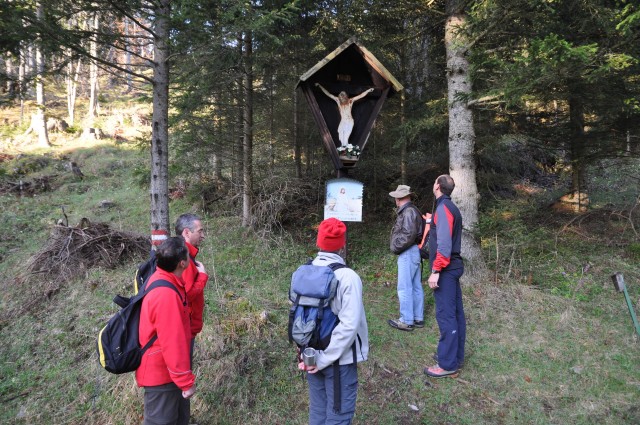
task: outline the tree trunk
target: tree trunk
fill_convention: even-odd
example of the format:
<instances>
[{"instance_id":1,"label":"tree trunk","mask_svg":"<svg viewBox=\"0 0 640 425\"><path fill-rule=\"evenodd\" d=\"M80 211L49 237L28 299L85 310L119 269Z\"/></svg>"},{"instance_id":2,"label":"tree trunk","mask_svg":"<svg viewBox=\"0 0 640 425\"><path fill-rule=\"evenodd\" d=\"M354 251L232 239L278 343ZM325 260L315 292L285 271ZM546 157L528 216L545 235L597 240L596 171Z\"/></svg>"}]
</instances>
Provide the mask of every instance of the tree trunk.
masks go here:
<instances>
[{"instance_id":1,"label":"tree trunk","mask_svg":"<svg viewBox=\"0 0 640 425\"><path fill-rule=\"evenodd\" d=\"M585 184L584 143L584 105L579 95L569 95L569 109L571 133L570 140L570 146L572 169L572 192L579 193L585 191Z\"/></svg>"},{"instance_id":2,"label":"tree trunk","mask_svg":"<svg viewBox=\"0 0 640 425\"><path fill-rule=\"evenodd\" d=\"M29 78L34 75L36 66L36 64L34 52L34 47L30 42L27 46L26 51L26 59L25 63L26 67L25 72L26 70L26 74Z\"/></svg>"},{"instance_id":3,"label":"tree trunk","mask_svg":"<svg viewBox=\"0 0 640 425\"><path fill-rule=\"evenodd\" d=\"M293 134L294 157L296 178L301 179L302 175L301 144L300 144L298 127L299 125L298 113L299 95L299 90L295 90L293 96L293 129L292 136Z\"/></svg>"},{"instance_id":4,"label":"tree trunk","mask_svg":"<svg viewBox=\"0 0 640 425\"><path fill-rule=\"evenodd\" d=\"M79 58L76 66L74 71L73 61L69 60L67 67L66 84L67 92L66 94L67 98L67 102L69 125L74 125L75 117L75 107L77 96L77 84L81 67L81 60Z\"/></svg>"},{"instance_id":5,"label":"tree trunk","mask_svg":"<svg viewBox=\"0 0 640 425\"><path fill-rule=\"evenodd\" d=\"M36 44L36 102L38 126L38 135L39 145L43 147L51 147L49 140L46 125L45 100L44 81L44 74L45 62L42 50L42 39L40 34L38 34ZM44 18L44 8L41 2L37 1L36 4L36 9L37 19L41 22Z\"/></svg>"},{"instance_id":6,"label":"tree trunk","mask_svg":"<svg viewBox=\"0 0 640 425\"><path fill-rule=\"evenodd\" d=\"M131 56L132 58L131 51L132 47L128 37L130 36L130 21L128 17L125 17L124 22L124 31L126 38L125 37L126 42L125 65L128 72L124 74L126 79L127 84L127 88L126 93L131 92L133 88L133 84L131 72L132 68L131 67Z\"/></svg>"},{"instance_id":7,"label":"tree trunk","mask_svg":"<svg viewBox=\"0 0 640 425\"><path fill-rule=\"evenodd\" d=\"M243 51L245 69L244 94L243 139L243 182L242 197L243 201L242 220L242 226L247 227L251 225L252 187L252 166L253 144L253 89L252 48L252 36L250 32L244 36L244 53Z\"/></svg>"},{"instance_id":8,"label":"tree trunk","mask_svg":"<svg viewBox=\"0 0 640 425\"><path fill-rule=\"evenodd\" d=\"M221 183L223 179L222 174L221 163L221 159L219 154L220 146L212 142L212 148L211 165L213 177L216 184L216 188L221 187ZM222 127L222 120L218 118L220 113L217 108L214 111L212 119L212 130L211 139L212 141L217 139L220 134L221 138L224 131Z\"/></svg>"},{"instance_id":9,"label":"tree trunk","mask_svg":"<svg viewBox=\"0 0 640 425\"><path fill-rule=\"evenodd\" d=\"M275 155L275 127L274 108L275 96L274 89L276 82L276 71L272 70L271 80L269 87L269 170L271 175L275 167L276 160Z\"/></svg>"},{"instance_id":10,"label":"tree trunk","mask_svg":"<svg viewBox=\"0 0 640 425\"><path fill-rule=\"evenodd\" d=\"M153 104L151 158L151 183L150 187L151 213L151 228L154 244L170 234L168 191L168 138L169 78L168 49L170 0L160 0L155 3L154 42L153 80Z\"/></svg>"},{"instance_id":11,"label":"tree trunk","mask_svg":"<svg viewBox=\"0 0 640 425\"><path fill-rule=\"evenodd\" d=\"M9 54L5 56L5 66L7 79L6 84L6 91L10 99L13 99L15 95L15 78L16 76L14 62L12 56Z\"/></svg>"},{"instance_id":12,"label":"tree trunk","mask_svg":"<svg viewBox=\"0 0 640 425\"><path fill-rule=\"evenodd\" d=\"M233 150L234 161L232 171L232 183L240 186L240 182L244 172L243 169L243 140L244 118L244 84L242 74L238 72L238 78L236 79L237 91L236 101L237 109L237 124L234 129L234 134L236 135ZM236 38L237 44L237 52L240 59L243 55L243 37L241 33L239 33Z\"/></svg>"},{"instance_id":13,"label":"tree trunk","mask_svg":"<svg viewBox=\"0 0 640 425\"><path fill-rule=\"evenodd\" d=\"M20 102L20 124L22 125L24 122L24 113L25 91L25 83L26 63L24 42L20 42L21 45L19 53L18 83L18 91Z\"/></svg>"},{"instance_id":14,"label":"tree trunk","mask_svg":"<svg viewBox=\"0 0 640 425\"><path fill-rule=\"evenodd\" d=\"M307 141L305 147L306 153L305 170L305 174L308 176L312 174L313 170L312 168L314 164L314 142L317 143L312 137L307 137Z\"/></svg>"},{"instance_id":15,"label":"tree trunk","mask_svg":"<svg viewBox=\"0 0 640 425\"><path fill-rule=\"evenodd\" d=\"M298 129L299 123L298 113L299 97L299 90L295 89L293 95L293 125L292 132L294 152L294 157L296 178L300 179L302 175L301 146L299 138L299 133ZM299 75L298 70L297 63L294 67L294 75Z\"/></svg>"},{"instance_id":16,"label":"tree trunk","mask_svg":"<svg viewBox=\"0 0 640 425\"><path fill-rule=\"evenodd\" d=\"M471 84L469 71L469 64L466 54L468 43L464 33L461 29L466 23L466 16L464 12L464 2L460 0L447 0L446 8L448 17L445 24L445 42L447 61L448 102L449 122L449 162L450 174L455 182L455 189L452 194L452 199L460 210L463 219L462 254L470 267L465 280L471 280L487 272L483 259L480 247L473 234L478 222L478 203L479 197L476 180L474 148L475 136L472 111L468 106L466 100L460 99L460 95L469 95L471 91Z\"/></svg>"},{"instance_id":17,"label":"tree trunk","mask_svg":"<svg viewBox=\"0 0 640 425\"><path fill-rule=\"evenodd\" d=\"M401 184L407 184L407 142L408 142L406 137L402 137L401 141L400 164L400 170L401 174L400 179ZM405 91L402 91L400 95L400 113L401 127L405 122L405 101L406 103Z\"/></svg>"},{"instance_id":18,"label":"tree trunk","mask_svg":"<svg viewBox=\"0 0 640 425\"><path fill-rule=\"evenodd\" d=\"M88 113L87 115L90 120L92 120L96 117L99 105L98 104L98 68L96 60L92 59L90 62L90 97ZM92 57L97 57L98 51L97 35L93 35L90 42L90 53ZM99 28L99 16L97 12L95 12L92 17L90 27L93 32L98 32Z\"/></svg>"}]
</instances>

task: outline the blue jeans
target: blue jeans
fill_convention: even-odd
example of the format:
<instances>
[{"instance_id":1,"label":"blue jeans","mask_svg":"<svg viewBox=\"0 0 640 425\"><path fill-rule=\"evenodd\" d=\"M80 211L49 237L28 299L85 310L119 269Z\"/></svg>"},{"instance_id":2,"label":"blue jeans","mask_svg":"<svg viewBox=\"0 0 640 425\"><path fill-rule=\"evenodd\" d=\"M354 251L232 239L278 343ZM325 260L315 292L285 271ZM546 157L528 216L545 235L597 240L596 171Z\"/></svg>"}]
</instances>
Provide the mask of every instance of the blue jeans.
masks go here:
<instances>
[{"instance_id":1,"label":"blue jeans","mask_svg":"<svg viewBox=\"0 0 640 425\"><path fill-rule=\"evenodd\" d=\"M421 281L420 258L420 254L417 245L413 246L401 253L398 257L397 263L398 267L398 278L397 289L400 307L400 320L406 324L413 325L415 321L420 321L424 320L424 293Z\"/></svg>"},{"instance_id":2,"label":"blue jeans","mask_svg":"<svg viewBox=\"0 0 640 425\"><path fill-rule=\"evenodd\" d=\"M314 374L307 373L307 377L309 388L309 425L346 425L351 424L355 412L358 384L357 363L346 365L339 365L340 374L341 408L340 412L334 412L334 367L331 365L320 371Z\"/></svg>"},{"instance_id":3,"label":"blue jeans","mask_svg":"<svg viewBox=\"0 0 640 425\"><path fill-rule=\"evenodd\" d=\"M451 271L442 271L439 276L438 283L439 288L435 289L434 293L436 308L436 318L440 332L440 337L437 350L439 366L446 370L457 370L464 359L464 355L466 335L466 323L464 312L461 288L459 281L463 273L463 268L459 268Z\"/></svg>"}]
</instances>

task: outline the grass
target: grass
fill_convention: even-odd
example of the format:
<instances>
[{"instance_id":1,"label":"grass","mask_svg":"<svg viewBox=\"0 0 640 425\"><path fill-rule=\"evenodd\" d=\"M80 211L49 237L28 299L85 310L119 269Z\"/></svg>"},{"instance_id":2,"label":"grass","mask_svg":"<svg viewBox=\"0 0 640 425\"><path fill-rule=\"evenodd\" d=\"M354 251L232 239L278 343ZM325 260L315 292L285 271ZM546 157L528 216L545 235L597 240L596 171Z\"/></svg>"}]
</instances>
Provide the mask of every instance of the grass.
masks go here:
<instances>
[{"instance_id":1,"label":"grass","mask_svg":"<svg viewBox=\"0 0 640 425\"><path fill-rule=\"evenodd\" d=\"M629 221L599 209L579 218L548 215L540 198L523 196L495 206L484 214L480 231L484 253L492 272L490 281L476 282L463 288L468 327L467 358L460 379L431 380L423 374L439 341L433 299L427 289L425 307L426 327L408 334L391 329L385 321L397 315L396 258L387 251L390 222L349 223L349 263L362 277L371 344L370 359L359 367L360 387L355 424L631 424L640 422L640 349L623 297L614 291L608 276L615 271L623 271L632 300L638 308L640 274L637 267L637 238L630 229ZM199 388L191 408L197 424L303 424L307 418L307 387L293 360L293 349L286 340L287 292L291 272L314 252L314 229L297 229L298 235L266 243L241 226L238 218L205 214L206 239L200 256L209 273L205 327L197 342L196 367ZM142 414L142 391L136 387L133 375L113 376L100 369L96 361L95 340L98 330L116 310L111 298L117 293L130 293L135 265L143 259L135 259L114 270L94 268L76 280L63 283L61 290L32 311L0 325L0 422L10 424L138 424ZM0 217L6 230L0 237L1 312L27 301L16 275L24 261L43 244L63 205L72 225L83 217L106 222L121 230L148 232L148 197L132 170L146 161L147 155L127 144L107 142L58 146L43 166L20 174L23 179L56 174L51 190L29 197L0 194ZM80 181L62 167L68 159L78 163L87 177ZM172 217L193 207L183 198L171 202ZM593 187L606 188L605 177L611 182L621 179L609 169ZM592 194L602 208L616 199L600 194ZM625 213L632 191L614 209ZM4 178L16 178L10 164L4 163ZM115 208L103 209L99 203L105 199L115 202Z\"/></svg>"}]
</instances>

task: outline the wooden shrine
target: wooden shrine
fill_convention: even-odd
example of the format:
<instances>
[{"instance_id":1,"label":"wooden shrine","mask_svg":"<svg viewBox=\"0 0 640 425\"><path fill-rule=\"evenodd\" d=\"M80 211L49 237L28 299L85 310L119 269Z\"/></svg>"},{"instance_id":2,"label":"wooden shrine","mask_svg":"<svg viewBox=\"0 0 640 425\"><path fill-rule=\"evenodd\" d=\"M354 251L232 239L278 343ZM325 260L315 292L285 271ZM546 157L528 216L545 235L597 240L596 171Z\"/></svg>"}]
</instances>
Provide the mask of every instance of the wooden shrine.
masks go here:
<instances>
[{"instance_id":1,"label":"wooden shrine","mask_svg":"<svg viewBox=\"0 0 640 425\"><path fill-rule=\"evenodd\" d=\"M373 54L352 37L332 52L301 76L296 88L300 88L303 92L321 133L323 144L330 156L338 175L355 166L359 156L346 156L346 143L357 146L361 155L364 150L371 130L385 100L401 90L402 86L376 58ZM351 104L346 105L346 98L352 100ZM338 148L343 151L340 156Z\"/></svg>"}]
</instances>

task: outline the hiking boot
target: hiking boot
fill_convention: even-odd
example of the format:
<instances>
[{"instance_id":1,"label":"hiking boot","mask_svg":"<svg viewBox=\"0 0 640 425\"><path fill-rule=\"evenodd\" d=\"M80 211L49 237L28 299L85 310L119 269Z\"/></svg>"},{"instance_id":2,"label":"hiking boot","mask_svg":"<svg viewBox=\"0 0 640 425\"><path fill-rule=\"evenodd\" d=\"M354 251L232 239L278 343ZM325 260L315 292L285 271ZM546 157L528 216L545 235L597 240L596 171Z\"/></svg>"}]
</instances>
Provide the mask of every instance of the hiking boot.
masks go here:
<instances>
[{"instance_id":1,"label":"hiking boot","mask_svg":"<svg viewBox=\"0 0 640 425\"><path fill-rule=\"evenodd\" d=\"M431 377L438 378L448 377L455 378L459 376L459 371L457 370L450 371L442 369L437 363L436 365L428 367L424 369L424 373Z\"/></svg>"},{"instance_id":2,"label":"hiking boot","mask_svg":"<svg viewBox=\"0 0 640 425\"><path fill-rule=\"evenodd\" d=\"M425 324L424 320L414 320L414 322L413 326L416 328L422 328L426 325Z\"/></svg>"},{"instance_id":3,"label":"hiking boot","mask_svg":"<svg viewBox=\"0 0 640 425\"><path fill-rule=\"evenodd\" d=\"M437 364L438 360L438 356L437 352L433 354L432 358ZM464 366L464 361L462 362L460 362L458 366L458 369L462 369Z\"/></svg>"},{"instance_id":4,"label":"hiking boot","mask_svg":"<svg viewBox=\"0 0 640 425\"><path fill-rule=\"evenodd\" d=\"M406 331L413 331L413 325L409 325L403 322L399 319L388 319L388 324L392 327L399 330Z\"/></svg>"}]
</instances>

